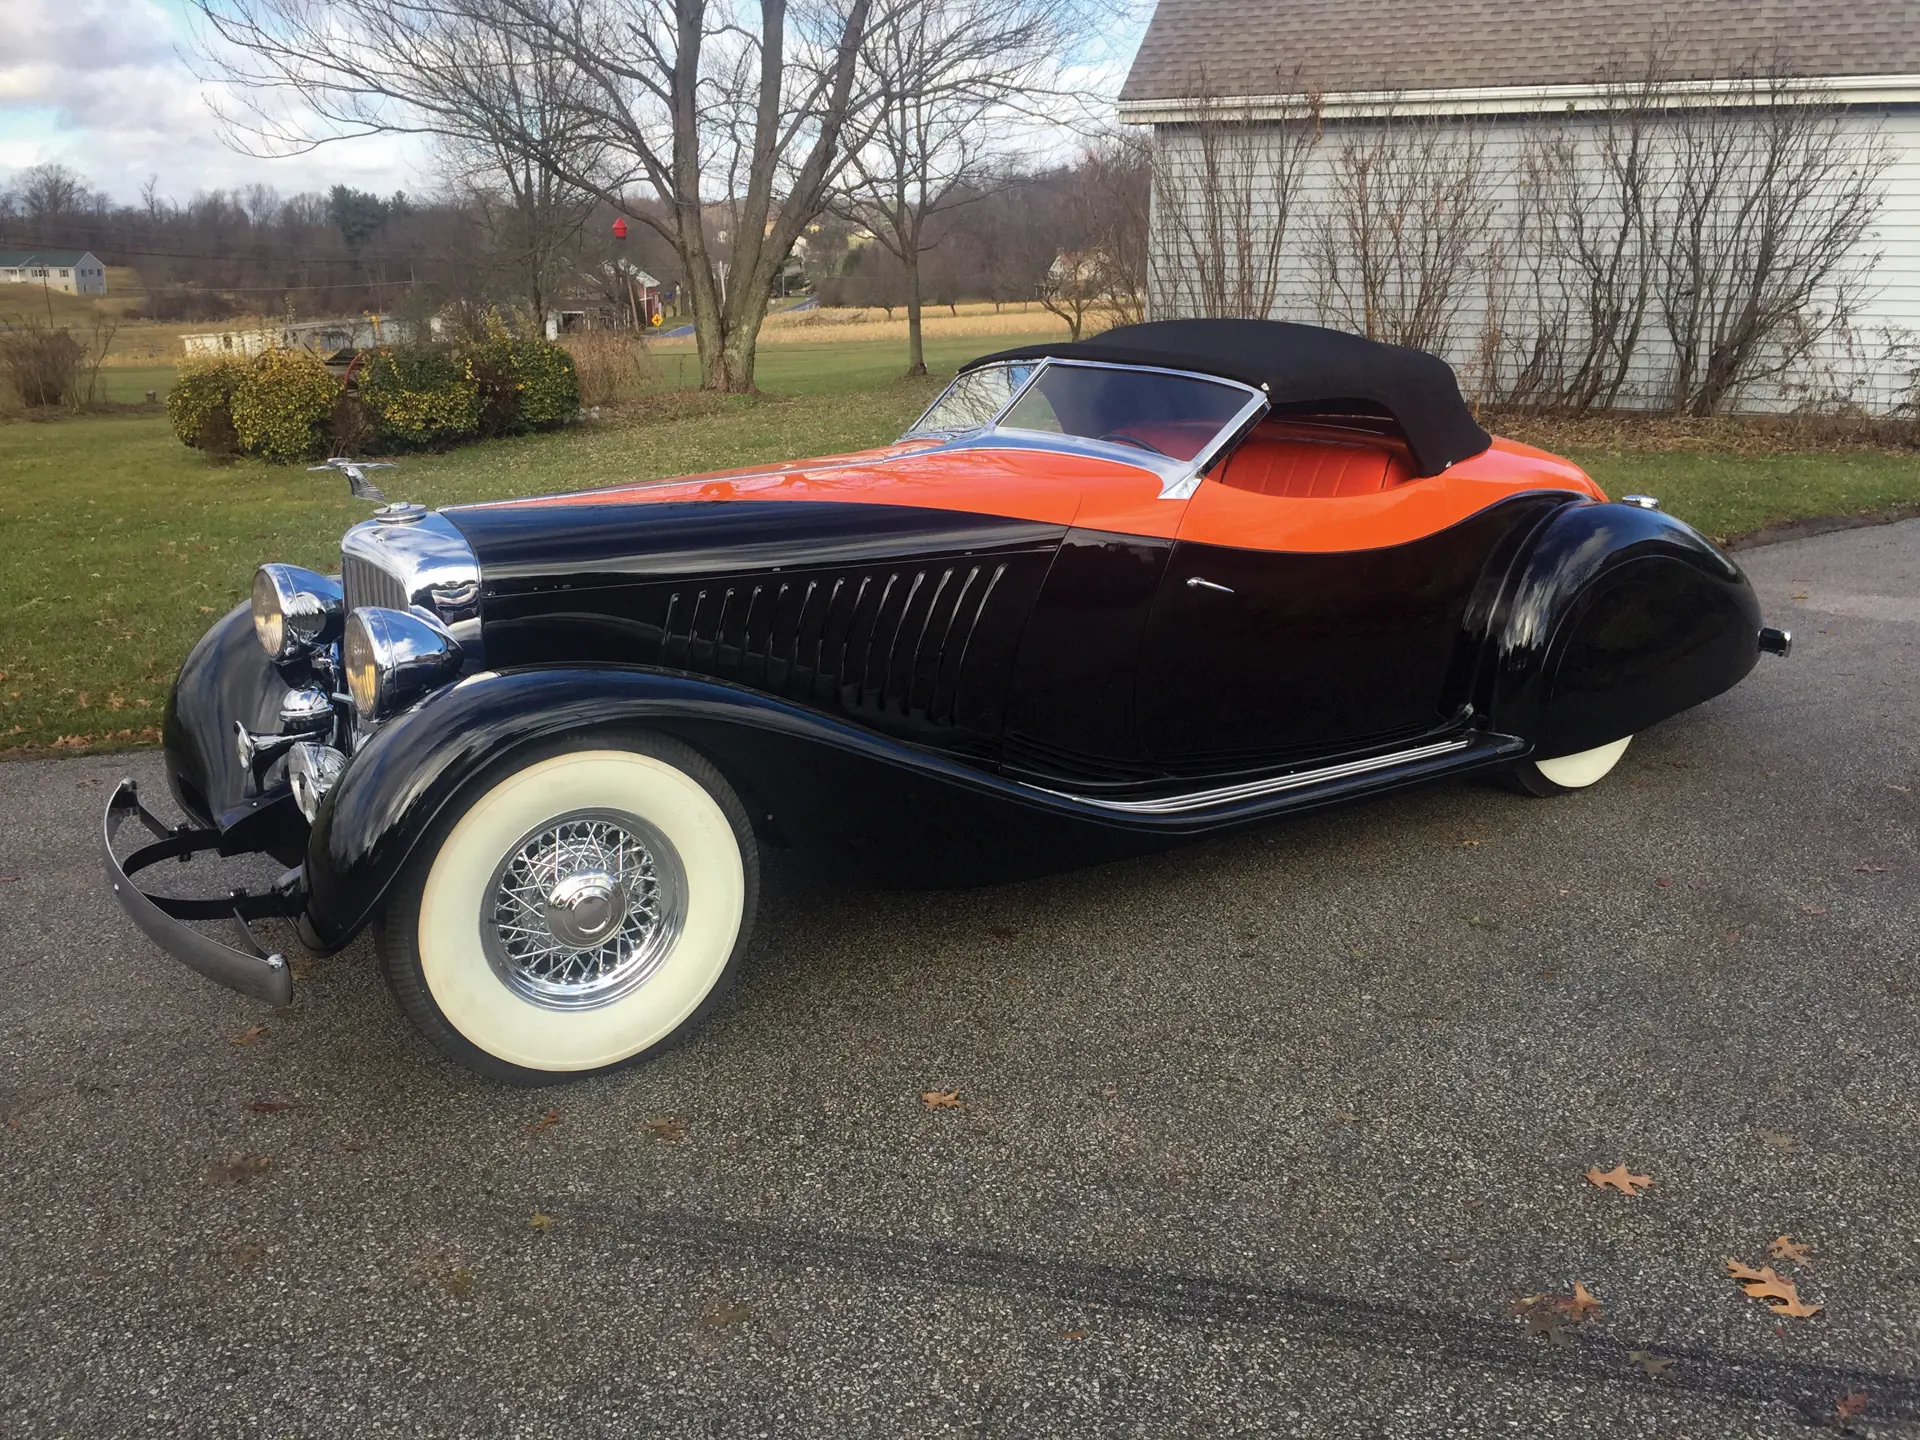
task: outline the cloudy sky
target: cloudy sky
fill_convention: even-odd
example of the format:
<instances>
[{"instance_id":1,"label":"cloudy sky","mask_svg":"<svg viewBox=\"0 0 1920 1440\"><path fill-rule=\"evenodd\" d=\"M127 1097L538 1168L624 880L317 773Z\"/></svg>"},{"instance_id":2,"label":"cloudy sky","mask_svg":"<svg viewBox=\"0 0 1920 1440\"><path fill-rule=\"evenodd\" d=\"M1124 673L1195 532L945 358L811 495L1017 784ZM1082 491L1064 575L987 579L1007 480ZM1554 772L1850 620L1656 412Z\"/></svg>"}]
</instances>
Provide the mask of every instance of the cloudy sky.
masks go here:
<instances>
[{"instance_id":1,"label":"cloudy sky","mask_svg":"<svg viewBox=\"0 0 1920 1440\"><path fill-rule=\"evenodd\" d=\"M209 102L219 98L216 88L200 84L187 60L195 39L187 0L0 0L7 21L0 33L0 178L39 162L64 162L116 198L132 202L149 176L157 176L161 193L183 201L197 191L263 181L288 194L344 182L383 193L424 187L422 158L416 145L383 138L338 143L303 156L274 159L251 158L227 144Z\"/></svg>"},{"instance_id":2,"label":"cloudy sky","mask_svg":"<svg viewBox=\"0 0 1920 1440\"><path fill-rule=\"evenodd\" d=\"M430 169L422 142L380 136L335 143L303 155L270 159L247 155L230 143L213 108L222 98L220 87L199 82L189 61L198 37L189 0L0 0L7 17L0 34L0 185L19 170L47 161L63 163L119 201L134 202L149 177L157 177L159 194L182 201L201 191L261 182L288 194L344 183L381 193L431 190ZM1148 7L1141 0L1108 0L1122 20L1089 46L1077 76L1092 92L1111 94L1129 62Z\"/></svg>"}]
</instances>

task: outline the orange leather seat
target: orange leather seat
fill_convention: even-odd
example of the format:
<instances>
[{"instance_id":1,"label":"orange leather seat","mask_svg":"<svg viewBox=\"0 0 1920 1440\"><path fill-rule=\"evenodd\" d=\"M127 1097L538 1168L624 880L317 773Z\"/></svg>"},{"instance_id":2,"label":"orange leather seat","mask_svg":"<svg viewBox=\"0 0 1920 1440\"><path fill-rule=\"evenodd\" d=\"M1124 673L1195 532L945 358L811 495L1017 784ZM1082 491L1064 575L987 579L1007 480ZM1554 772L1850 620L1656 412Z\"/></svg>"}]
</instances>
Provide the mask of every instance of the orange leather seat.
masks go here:
<instances>
[{"instance_id":1,"label":"orange leather seat","mask_svg":"<svg viewBox=\"0 0 1920 1440\"><path fill-rule=\"evenodd\" d=\"M1300 498L1332 498L1376 493L1406 477L1391 451L1370 445L1254 433L1234 451L1219 478L1223 485L1275 497Z\"/></svg>"}]
</instances>

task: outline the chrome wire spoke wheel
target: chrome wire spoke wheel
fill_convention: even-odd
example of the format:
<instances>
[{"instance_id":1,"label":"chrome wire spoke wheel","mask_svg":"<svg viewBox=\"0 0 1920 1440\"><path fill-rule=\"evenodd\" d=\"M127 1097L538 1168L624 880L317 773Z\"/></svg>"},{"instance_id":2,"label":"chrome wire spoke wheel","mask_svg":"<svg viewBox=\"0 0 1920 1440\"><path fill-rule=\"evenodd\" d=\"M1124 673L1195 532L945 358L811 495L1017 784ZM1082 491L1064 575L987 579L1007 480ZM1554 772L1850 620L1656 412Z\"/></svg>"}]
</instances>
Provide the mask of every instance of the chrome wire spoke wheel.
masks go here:
<instances>
[{"instance_id":1,"label":"chrome wire spoke wheel","mask_svg":"<svg viewBox=\"0 0 1920 1440\"><path fill-rule=\"evenodd\" d=\"M533 1003L556 1009L585 1009L614 1002L647 982L671 949L685 922L686 881L678 853L662 833L637 815L613 810L584 810L562 815L522 837L498 865L487 890L481 929L489 961L503 982Z\"/></svg>"},{"instance_id":2,"label":"chrome wire spoke wheel","mask_svg":"<svg viewBox=\"0 0 1920 1440\"><path fill-rule=\"evenodd\" d=\"M396 998L415 1024L446 1053L486 1075L528 1084L608 1070L674 1043L713 1005L733 971L751 933L758 886L758 854L747 811L713 763L679 740L642 729L546 742L468 791L444 832L420 852L388 901L377 936L381 959Z\"/></svg>"}]
</instances>

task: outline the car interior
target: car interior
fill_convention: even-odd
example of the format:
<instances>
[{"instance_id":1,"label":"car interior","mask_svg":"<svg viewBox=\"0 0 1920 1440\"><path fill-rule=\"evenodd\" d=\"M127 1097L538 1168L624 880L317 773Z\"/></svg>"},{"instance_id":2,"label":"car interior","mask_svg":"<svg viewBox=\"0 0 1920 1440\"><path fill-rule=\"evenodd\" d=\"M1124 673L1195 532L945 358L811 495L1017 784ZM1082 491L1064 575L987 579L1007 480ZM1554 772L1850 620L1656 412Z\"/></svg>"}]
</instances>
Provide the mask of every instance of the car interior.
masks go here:
<instances>
[{"instance_id":1,"label":"car interior","mask_svg":"<svg viewBox=\"0 0 1920 1440\"><path fill-rule=\"evenodd\" d=\"M1407 444L1386 425L1366 417L1300 418L1289 416L1262 420L1209 476L1229 487L1278 498L1340 498L1378 493L1412 479L1413 469Z\"/></svg>"}]
</instances>

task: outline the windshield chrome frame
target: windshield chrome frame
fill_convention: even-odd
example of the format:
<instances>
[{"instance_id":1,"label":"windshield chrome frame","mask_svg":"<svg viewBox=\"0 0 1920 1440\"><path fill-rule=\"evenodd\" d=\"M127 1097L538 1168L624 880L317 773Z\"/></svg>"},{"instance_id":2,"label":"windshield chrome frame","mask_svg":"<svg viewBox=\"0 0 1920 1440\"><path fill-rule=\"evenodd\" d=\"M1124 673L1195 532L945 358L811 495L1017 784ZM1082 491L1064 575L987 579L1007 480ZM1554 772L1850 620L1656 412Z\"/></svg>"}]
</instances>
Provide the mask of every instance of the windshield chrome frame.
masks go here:
<instances>
[{"instance_id":1,"label":"windshield chrome frame","mask_svg":"<svg viewBox=\"0 0 1920 1440\"><path fill-rule=\"evenodd\" d=\"M958 374L900 438L944 441L942 448L993 447L1039 441L1044 448L1089 454L1126 463L1151 472L1161 479L1160 499L1184 500L1192 496L1207 469L1270 408L1266 390L1229 378L1166 367L1046 356L1035 361L1031 372L990 420L980 425L953 431L922 431L919 427L963 376ZM1191 461L1179 461L1121 444L1056 432L1003 426L1002 421L1046 371L1053 366L1127 371L1195 380L1244 392L1248 399Z\"/></svg>"}]
</instances>

